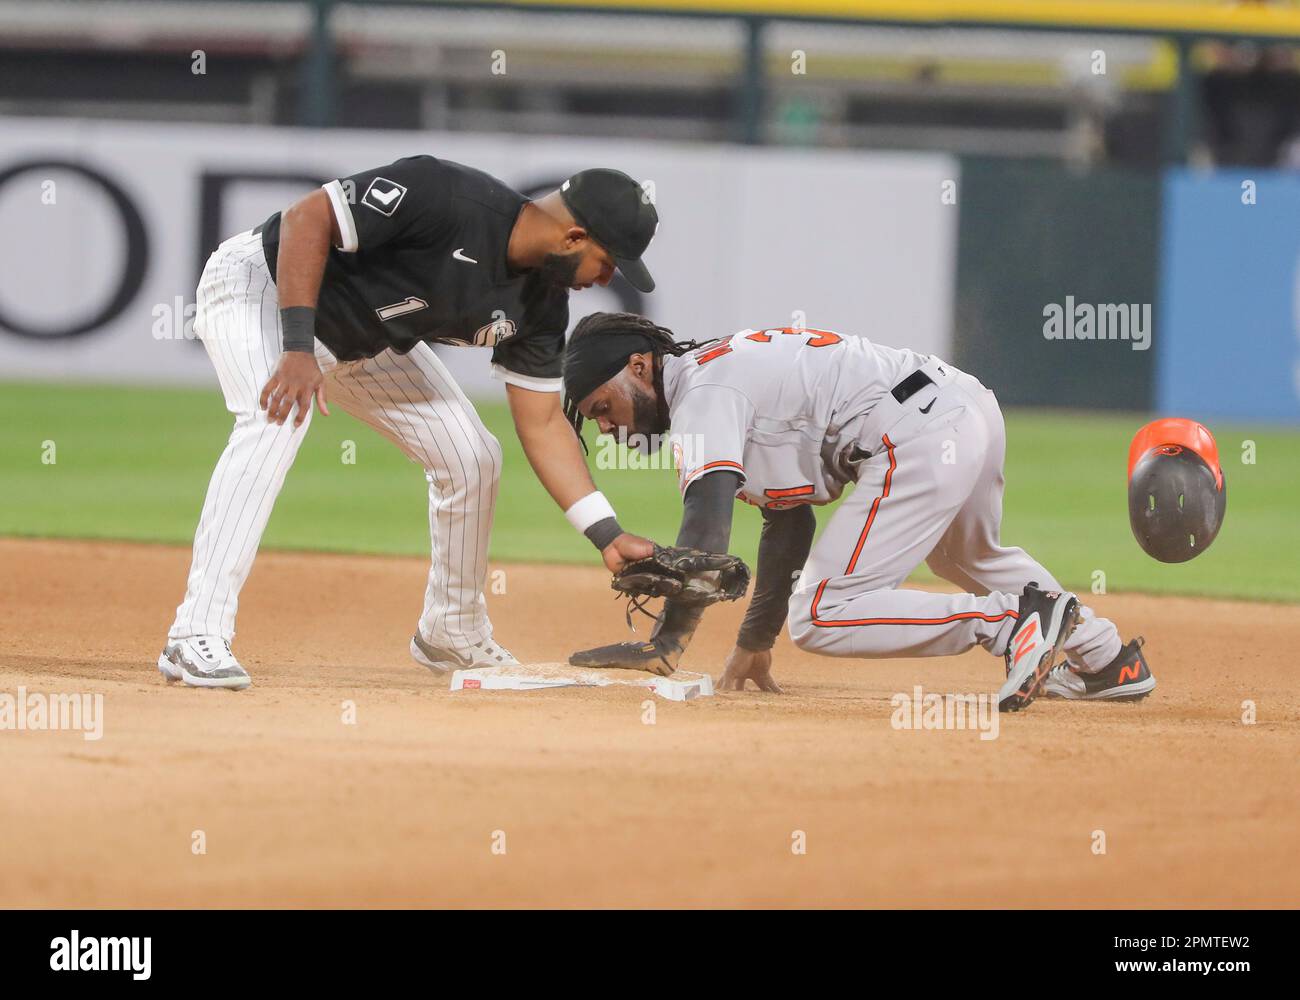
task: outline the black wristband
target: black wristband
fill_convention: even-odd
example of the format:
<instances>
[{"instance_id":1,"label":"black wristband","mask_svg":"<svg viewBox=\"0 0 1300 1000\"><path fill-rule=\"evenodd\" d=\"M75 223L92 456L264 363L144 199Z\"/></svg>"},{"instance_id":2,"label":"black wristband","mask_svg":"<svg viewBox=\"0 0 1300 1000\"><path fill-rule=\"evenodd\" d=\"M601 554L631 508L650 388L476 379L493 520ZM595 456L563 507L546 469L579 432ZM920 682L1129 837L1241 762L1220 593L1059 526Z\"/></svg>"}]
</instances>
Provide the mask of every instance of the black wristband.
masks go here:
<instances>
[{"instance_id":1,"label":"black wristband","mask_svg":"<svg viewBox=\"0 0 1300 1000\"><path fill-rule=\"evenodd\" d=\"M292 306L280 309L282 336L282 350L286 352L293 351L314 354L314 334L316 309L306 306Z\"/></svg>"},{"instance_id":2,"label":"black wristband","mask_svg":"<svg viewBox=\"0 0 1300 1000\"><path fill-rule=\"evenodd\" d=\"M584 535L593 543L598 550L602 551L612 543L623 531L614 517L606 517L591 525L584 531Z\"/></svg>"}]
</instances>

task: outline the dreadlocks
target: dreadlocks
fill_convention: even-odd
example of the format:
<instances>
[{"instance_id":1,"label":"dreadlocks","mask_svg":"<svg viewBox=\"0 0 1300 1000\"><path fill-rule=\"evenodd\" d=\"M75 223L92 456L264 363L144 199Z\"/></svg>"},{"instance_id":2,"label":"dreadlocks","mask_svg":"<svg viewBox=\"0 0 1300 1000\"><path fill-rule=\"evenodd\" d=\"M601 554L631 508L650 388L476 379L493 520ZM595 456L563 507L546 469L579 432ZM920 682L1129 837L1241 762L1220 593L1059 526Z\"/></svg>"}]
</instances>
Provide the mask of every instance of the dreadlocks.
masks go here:
<instances>
[{"instance_id":1,"label":"dreadlocks","mask_svg":"<svg viewBox=\"0 0 1300 1000\"><path fill-rule=\"evenodd\" d=\"M586 316L578 323L568 341L564 362L565 415L586 449L581 433L583 418L578 409L578 404L622 369L633 354L652 352L654 357L654 387L663 406L662 360L665 355L679 356L702 346L705 342L676 340L672 331L636 314L598 312Z\"/></svg>"}]
</instances>

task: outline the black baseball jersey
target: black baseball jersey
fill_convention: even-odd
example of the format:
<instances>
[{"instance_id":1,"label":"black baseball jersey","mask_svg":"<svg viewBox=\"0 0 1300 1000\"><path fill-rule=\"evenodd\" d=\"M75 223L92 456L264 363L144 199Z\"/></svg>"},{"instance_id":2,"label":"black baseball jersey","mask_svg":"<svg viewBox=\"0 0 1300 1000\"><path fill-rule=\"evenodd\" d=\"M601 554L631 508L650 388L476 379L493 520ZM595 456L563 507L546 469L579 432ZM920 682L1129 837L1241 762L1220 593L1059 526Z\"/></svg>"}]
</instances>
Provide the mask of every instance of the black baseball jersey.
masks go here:
<instances>
[{"instance_id":1,"label":"black baseball jersey","mask_svg":"<svg viewBox=\"0 0 1300 1000\"><path fill-rule=\"evenodd\" d=\"M515 273L507 266L507 246L514 224L527 199L503 183L478 170L429 156L414 156L325 184L341 235L342 247L330 249L317 306L316 336L342 361L371 357L389 348L404 355L421 341L493 347L493 373L509 382L544 391L558 391L568 317L568 289L543 282L535 272ZM272 276L276 274L281 214L275 213L262 227L263 246Z\"/></svg>"}]
</instances>

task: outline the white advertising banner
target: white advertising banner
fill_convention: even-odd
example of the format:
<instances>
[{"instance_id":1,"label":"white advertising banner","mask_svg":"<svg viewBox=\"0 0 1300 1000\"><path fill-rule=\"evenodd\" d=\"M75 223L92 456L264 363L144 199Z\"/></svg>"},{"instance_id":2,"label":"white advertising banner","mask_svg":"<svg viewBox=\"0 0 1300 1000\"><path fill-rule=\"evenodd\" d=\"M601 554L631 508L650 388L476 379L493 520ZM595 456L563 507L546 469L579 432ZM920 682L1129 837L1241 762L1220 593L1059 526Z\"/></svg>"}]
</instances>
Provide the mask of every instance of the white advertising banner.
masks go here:
<instances>
[{"instance_id":1,"label":"white advertising banner","mask_svg":"<svg viewBox=\"0 0 1300 1000\"><path fill-rule=\"evenodd\" d=\"M658 283L656 292L642 296L624 282L572 294L571 320L597 310L626 309L643 312L684 338L705 339L748 327L808 325L943 355L950 351L958 208L944 194L957 178L957 161L942 155L818 152L549 137L7 119L0 126L0 378L167 384L216 384L204 351L190 332L195 286L205 257L226 237L250 228L321 182L421 152L480 167L528 195L555 188L567 175L589 166L612 166L652 184L662 224L645 258ZM480 397L500 394L501 384L488 379L486 349L438 348L468 392Z\"/></svg>"}]
</instances>

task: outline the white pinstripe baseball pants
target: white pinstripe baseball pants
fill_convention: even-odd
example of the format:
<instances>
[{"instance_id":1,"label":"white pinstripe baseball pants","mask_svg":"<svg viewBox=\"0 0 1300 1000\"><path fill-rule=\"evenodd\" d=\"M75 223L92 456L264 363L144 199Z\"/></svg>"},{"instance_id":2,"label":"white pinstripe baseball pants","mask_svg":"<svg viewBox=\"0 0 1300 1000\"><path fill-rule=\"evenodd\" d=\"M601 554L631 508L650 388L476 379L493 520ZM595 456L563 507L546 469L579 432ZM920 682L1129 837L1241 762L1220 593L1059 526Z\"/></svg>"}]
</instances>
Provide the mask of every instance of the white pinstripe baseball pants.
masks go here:
<instances>
[{"instance_id":1,"label":"white pinstripe baseball pants","mask_svg":"<svg viewBox=\"0 0 1300 1000\"><path fill-rule=\"evenodd\" d=\"M248 232L225 241L210 258L200 279L194 328L212 359L229 410L235 415L234 429L212 475L196 533L186 593L169 633L171 639L203 634L233 638L239 593L248 575L276 499L311 422L311 408L301 428L271 424L257 403L262 389L279 360L281 337L278 296L262 251L260 235ZM388 350L371 359L341 363L317 340L316 357L325 376L327 400L373 427L424 468L428 485L432 562L419 629L432 644L461 648L492 636L483 592L488 566L488 547L502 461L500 445L483 424L472 405L427 343L402 356Z\"/></svg>"}]
</instances>

